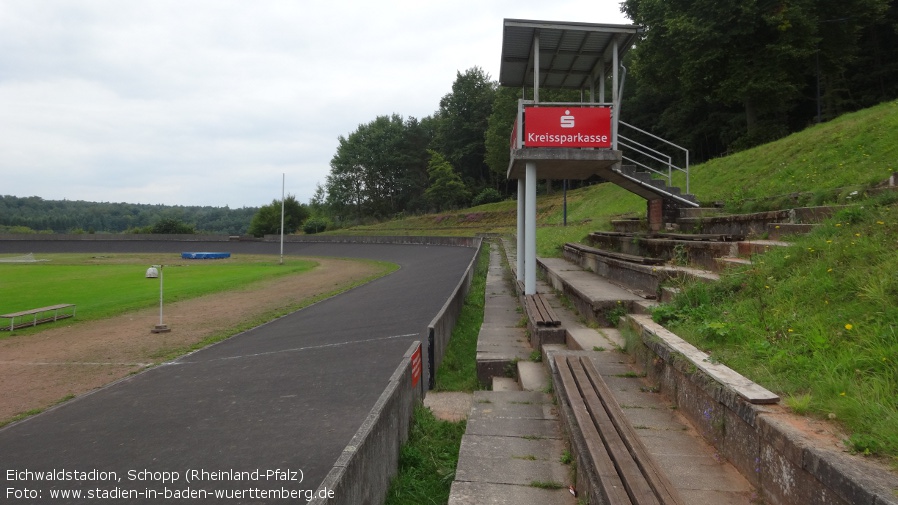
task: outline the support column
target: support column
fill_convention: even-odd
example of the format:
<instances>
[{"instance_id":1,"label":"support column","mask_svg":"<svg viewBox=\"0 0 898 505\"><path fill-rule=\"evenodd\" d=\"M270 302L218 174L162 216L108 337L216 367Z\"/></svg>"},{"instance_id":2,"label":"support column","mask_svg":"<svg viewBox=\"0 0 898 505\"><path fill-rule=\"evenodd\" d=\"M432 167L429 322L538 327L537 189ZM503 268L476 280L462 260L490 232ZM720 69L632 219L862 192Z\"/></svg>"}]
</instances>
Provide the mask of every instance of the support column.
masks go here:
<instances>
[{"instance_id":1,"label":"support column","mask_svg":"<svg viewBox=\"0 0 898 505\"><path fill-rule=\"evenodd\" d=\"M612 134L612 150L618 150L618 127L620 102L619 89L619 78L618 74L619 64L618 43L617 38L613 38L612 71L612 99L613 103Z\"/></svg>"},{"instance_id":2,"label":"support column","mask_svg":"<svg viewBox=\"0 0 898 505\"><path fill-rule=\"evenodd\" d=\"M524 268L525 275L524 280L525 295L531 295L536 293L536 201L537 171L535 162L527 162L525 172L525 190L526 194L525 205L525 215L524 224L525 228L524 237L524 255L525 259Z\"/></svg>"},{"instance_id":3,"label":"support column","mask_svg":"<svg viewBox=\"0 0 898 505\"><path fill-rule=\"evenodd\" d=\"M517 250L516 259L516 280L520 281L524 281L524 252L525 228L524 224L525 216L525 201L526 195L524 179L518 179L517 204L517 235L516 246Z\"/></svg>"}]
</instances>

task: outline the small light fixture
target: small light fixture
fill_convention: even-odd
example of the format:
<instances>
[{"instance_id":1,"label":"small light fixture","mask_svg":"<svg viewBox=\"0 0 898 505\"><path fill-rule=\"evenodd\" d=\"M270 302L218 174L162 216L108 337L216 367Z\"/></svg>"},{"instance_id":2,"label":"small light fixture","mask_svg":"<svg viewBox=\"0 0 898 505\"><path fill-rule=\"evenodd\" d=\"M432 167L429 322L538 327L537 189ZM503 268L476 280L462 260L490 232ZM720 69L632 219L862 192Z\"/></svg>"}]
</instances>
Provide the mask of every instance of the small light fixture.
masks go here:
<instances>
[{"instance_id":1,"label":"small light fixture","mask_svg":"<svg viewBox=\"0 0 898 505\"><path fill-rule=\"evenodd\" d=\"M146 278L151 279L159 278L160 283L159 308L159 323L150 331L153 333L161 333L170 332L171 330L168 326L163 323L163 273L162 275L163 265L152 265L147 270L145 276Z\"/></svg>"}]
</instances>

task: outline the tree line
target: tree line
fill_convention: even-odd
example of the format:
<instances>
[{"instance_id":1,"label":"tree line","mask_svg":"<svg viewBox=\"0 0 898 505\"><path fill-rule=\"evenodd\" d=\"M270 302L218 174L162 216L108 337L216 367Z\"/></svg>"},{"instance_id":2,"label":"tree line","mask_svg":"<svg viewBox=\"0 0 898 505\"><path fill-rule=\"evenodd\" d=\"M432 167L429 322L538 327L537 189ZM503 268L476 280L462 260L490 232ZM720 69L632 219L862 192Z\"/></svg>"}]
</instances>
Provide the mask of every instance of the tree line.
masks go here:
<instances>
[{"instance_id":1,"label":"tree line","mask_svg":"<svg viewBox=\"0 0 898 505\"><path fill-rule=\"evenodd\" d=\"M142 204L94 202L62 200L46 200L37 196L23 197L0 195L0 233L30 233L35 232L58 233L202 233L236 235L246 234L253 216L258 212L258 208L252 207L233 209L226 207L198 206L175 206Z\"/></svg>"},{"instance_id":2,"label":"tree line","mask_svg":"<svg viewBox=\"0 0 898 505\"><path fill-rule=\"evenodd\" d=\"M689 148L696 160L700 161L768 142L823 121L898 97L898 3L892 0L718 0L703 3L693 0L624 0L622 10L634 23L645 27L643 36L624 63L630 68L622 115L627 122L650 130Z\"/></svg>"}]
</instances>

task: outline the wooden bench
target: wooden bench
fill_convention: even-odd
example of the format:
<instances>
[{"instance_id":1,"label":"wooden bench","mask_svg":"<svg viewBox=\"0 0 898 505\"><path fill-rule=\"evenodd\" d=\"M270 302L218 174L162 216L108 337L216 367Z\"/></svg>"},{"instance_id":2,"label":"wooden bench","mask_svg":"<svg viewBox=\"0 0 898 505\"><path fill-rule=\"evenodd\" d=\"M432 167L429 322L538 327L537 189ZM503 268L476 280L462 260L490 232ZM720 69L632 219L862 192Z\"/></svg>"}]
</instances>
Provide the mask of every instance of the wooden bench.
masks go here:
<instances>
[{"instance_id":1,"label":"wooden bench","mask_svg":"<svg viewBox=\"0 0 898 505\"><path fill-rule=\"evenodd\" d=\"M663 472L659 469L625 416L610 390L587 356L555 355L555 361L562 385L559 395L563 395L562 401L568 405L584 440L587 454L579 456L586 458L595 470L595 477L591 489L602 496L590 496L592 503L605 503L617 505L670 504L684 504L677 491Z\"/></svg>"},{"instance_id":2,"label":"wooden bench","mask_svg":"<svg viewBox=\"0 0 898 505\"><path fill-rule=\"evenodd\" d=\"M525 295L524 300L528 316L533 323L540 327L553 327L560 326L561 322L556 314L546 299L538 293L531 295Z\"/></svg>"},{"instance_id":3,"label":"wooden bench","mask_svg":"<svg viewBox=\"0 0 898 505\"><path fill-rule=\"evenodd\" d=\"M50 306L12 313L0 315L0 318L4 318L9 319L9 326L4 325L0 326L0 330L5 330L12 331L16 329L31 326L47 322L51 322L75 316L75 304L59 304ZM64 310L71 308L71 313ZM18 324L15 320L19 319Z\"/></svg>"}]
</instances>

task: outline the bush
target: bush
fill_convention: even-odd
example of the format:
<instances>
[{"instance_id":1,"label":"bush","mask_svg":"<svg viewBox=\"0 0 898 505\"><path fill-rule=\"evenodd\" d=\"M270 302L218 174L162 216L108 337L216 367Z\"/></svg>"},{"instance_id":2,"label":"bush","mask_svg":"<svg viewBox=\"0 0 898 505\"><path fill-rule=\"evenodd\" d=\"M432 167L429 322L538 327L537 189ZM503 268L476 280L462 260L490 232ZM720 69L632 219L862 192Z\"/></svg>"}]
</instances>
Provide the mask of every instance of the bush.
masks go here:
<instances>
[{"instance_id":1,"label":"bush","mask_svg":"<svg viewBox=\"0 0 898 505\"><path fill-rule=\"evenodd\" d=\"M504 200L500 192L493 188L486 188L473 198L471 205L475 207L481 205L498 202Z\"/></svg>"},{"instance_id":2,"label":"bush","mask_svg":"<svg viewBox=\"0 0 898 505\"><path fill-rule=\"evenodd\" d=\"M326 230L330 224L326 218L320 217L312 217L303 222L303 229L304 233L309 235L318 233L322 232Z\"/></svg>"}]
</instances>

